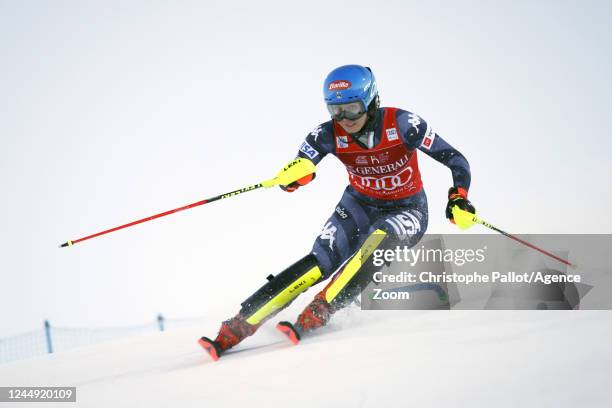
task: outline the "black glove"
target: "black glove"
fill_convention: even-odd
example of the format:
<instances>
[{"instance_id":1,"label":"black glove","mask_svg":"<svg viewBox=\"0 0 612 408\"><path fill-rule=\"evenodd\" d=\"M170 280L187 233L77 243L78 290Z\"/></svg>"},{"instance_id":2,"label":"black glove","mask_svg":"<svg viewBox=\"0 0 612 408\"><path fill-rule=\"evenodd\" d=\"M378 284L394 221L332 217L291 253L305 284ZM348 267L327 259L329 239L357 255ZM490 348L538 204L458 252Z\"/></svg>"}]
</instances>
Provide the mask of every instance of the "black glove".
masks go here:
<instances>
[{"instance_id":1,"label":"black glove","mask_svg":"<svg viewBox=\"0 0 612 408\"><path fill-rule=\"evenodd\" d=\"M446 217L453 223L455 223L453 218L452 209L454 206L458 206L461 209L469 212L475 215L476 209L472 204L467 198L467 192L464 188L460 187L450 187L448 195L448 201L446 209Z\"/></svg>"},{"instance_id":2,"label":"black glove","mask_svg":"<svg viewBox=\"0 0 612 408\"><path fill-rule=\"evenodd\" d=\"M316 173L312 173L285 186L283 185L279 185L282 190L288 192L292 192L296 190L300 187L305 185L312 181L316 177Z\"/></svg>"}]
</instances>

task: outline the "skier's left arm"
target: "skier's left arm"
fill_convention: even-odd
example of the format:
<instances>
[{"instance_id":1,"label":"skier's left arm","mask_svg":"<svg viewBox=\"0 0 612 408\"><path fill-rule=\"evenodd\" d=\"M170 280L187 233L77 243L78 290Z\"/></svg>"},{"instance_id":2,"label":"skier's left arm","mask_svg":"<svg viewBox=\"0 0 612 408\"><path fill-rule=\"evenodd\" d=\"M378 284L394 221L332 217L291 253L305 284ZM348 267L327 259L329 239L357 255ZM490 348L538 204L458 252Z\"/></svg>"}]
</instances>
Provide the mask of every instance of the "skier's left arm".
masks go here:
<instances>
[{"instance_id":1,"label":"skier's left arm","mask_svg":"<svg viewBox=\"0 0 612 408\"><path fill-rule=\"evenodd\" d=\"M464 210L475 213L475 208L468 199L468 191L470 186L471 180L470 166L466 158L457 150L436 133L428 123L417 115L407 112L401 112L398 116L398 124L400 127L400 132L404 137L404 142L409 149L418 149L432 158L448 167L451 171L453 180L453 186L449 189L448 196L448 201L446 209L446 217L453 223L452 207L457 206ZM402 127L407 130L402 132Z\"/></svg>"}]
</instances>

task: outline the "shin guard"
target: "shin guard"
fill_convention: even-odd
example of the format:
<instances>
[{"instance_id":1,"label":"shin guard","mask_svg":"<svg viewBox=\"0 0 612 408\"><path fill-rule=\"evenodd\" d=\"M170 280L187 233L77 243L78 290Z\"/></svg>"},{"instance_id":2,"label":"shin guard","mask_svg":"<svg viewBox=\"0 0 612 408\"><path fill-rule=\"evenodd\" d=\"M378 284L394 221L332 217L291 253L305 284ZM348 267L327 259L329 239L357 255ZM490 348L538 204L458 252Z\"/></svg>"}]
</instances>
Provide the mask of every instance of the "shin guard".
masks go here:
<instances>
[{"instance_id":1,"label":"shin guard","mask_svg":"<svg viewBox=\"0 0 612 408\"><path fill-rule=\"evenodd\" d=\"M291 303L296 297L321 279L322 273L314 256L309 254L276 276L270 275L267 283L241 304L241 309L237 315L223 322L214 343L206 338L207 343L203 344L202 338L200 344L204 347L209 343L213 344L219 348L218 354L236 345L256 331L263 322ZM211 349L206 349L212 357Z\"/></svg>"},{"instance_id":2,"label":"shin guard","mask_svg":"<svg viewBox=\"0 0 612 408\"><path fill-rule=\"evenodd\" d=\"M325 293L324 298L333 310L338 310L350 303L359 295L363 284L369 281L374 268L371 262L367 262L376 249L384 245L389 238L386 232L378 228L367 238L361 247L349 260L337 274L332 281L324 290Z\"/></svg>"},{"instance_id":3,"label":"shin guard","mask_svg":"<svg viewBox=\"0 0 612 408\"><path fill-rule=\"evenodd\" d=\"M379 229L370 235L359 250L355 253L327 286L315 296L313 300L298 317L294 327L301 333L311 331L327 324L332 314L350 304L359 294L363 286L369 282L373 268L372 263L367 261L376 249L384 245L390 239L384 231Z\"/></svg>"},{"instance_id":4,"label":"shin guard","mask_svg":"<svg viewBox=\"0 0 612 408\"><path fill-rule=\"evenodd\" d=\"M323 275L313 254L309 254L276 276L269 275L268 282L244 302L241 304L242 308L239 314L251 325L258 325L275 314L279 311L287 306L300 294L319 281Z\"/></svg>"}]
</instances>

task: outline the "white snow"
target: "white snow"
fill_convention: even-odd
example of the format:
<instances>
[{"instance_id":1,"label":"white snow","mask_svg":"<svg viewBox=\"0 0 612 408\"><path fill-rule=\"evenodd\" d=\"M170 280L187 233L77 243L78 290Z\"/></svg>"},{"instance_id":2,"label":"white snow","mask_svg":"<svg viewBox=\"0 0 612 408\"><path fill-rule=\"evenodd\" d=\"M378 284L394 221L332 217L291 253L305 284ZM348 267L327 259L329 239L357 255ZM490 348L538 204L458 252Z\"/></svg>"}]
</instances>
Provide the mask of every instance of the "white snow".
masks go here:
<instances>
[{"instance_id":1,"label":"white snow","mask_svg":"<svg viewBox=\"0 0 612 408\"><path fill-rule=\"evenodd\" d=\"M215 335L222 316L201 326L145 335L0 366L0 385L5 386L76 386L78 407L309 407L492 407L607 407L612 361L610 346L612 313L600 311L363 311L353 309L340 313L330 326L294 347L274 330L272 322L213 364L196 343L200 335ZM68 405L48 403L44 406Z\"/></svg>"}]
</instances>

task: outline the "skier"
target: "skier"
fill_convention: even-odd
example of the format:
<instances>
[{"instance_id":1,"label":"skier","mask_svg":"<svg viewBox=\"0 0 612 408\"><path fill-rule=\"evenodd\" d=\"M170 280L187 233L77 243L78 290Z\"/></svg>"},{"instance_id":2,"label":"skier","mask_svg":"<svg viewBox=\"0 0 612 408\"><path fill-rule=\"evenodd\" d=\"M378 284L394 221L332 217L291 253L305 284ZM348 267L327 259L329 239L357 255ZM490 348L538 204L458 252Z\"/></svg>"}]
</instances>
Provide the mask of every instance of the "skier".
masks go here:
<instances>
[{"instance_id":1,"label":"skier","mask_svg":"<svg viewBox=\"0 0 612 408\"><path fill-rule=\"evenodd\" d=\"M332 119L318 126L309 133L299 149L298 156L317 165L327 154L333 154L346 166L350 181L334 211L317 238L310 253L277 275L268 275L268 282L241 304L241 308L237 315L223 322L215 341L203 336L199 342L215 361L224 352L255 332L258 328L311 286L334 276L329 284L319 292L298 317L295 323L279 322L277 328L296 344L302 335L325 325L333 313L350 303L359 293L359 282L366 273L365 260L388 239L400 240L407 248L416 245L425 233L428 222L427 199L422 185L417 158L417 149L450 168L454 185L449 189L446 216L453 223L452 207L456 206L475 214L475 209L467 197L471 177L468 163L464 156L435 133L428 123L416 114L396 108L379 107L379 97L374 76L370 68L358 65L346 65L335 69L325 78L323 90L325 102ZM310 182L315 177L313 173L281 188L289 193Z\"/></svg>"}]
</instances>

